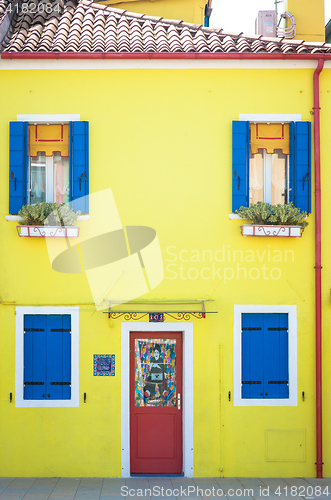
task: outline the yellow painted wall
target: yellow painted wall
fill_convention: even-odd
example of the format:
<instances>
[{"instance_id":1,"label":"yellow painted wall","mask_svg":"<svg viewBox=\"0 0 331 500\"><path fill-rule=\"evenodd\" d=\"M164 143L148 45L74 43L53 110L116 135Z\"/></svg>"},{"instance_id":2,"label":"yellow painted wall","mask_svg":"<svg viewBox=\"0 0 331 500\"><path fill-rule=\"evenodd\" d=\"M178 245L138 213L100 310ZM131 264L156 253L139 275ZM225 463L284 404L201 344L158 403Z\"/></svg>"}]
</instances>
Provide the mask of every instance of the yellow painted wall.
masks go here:
<instances>
[{"instance_id":1,"label":"yellow painted wall","mask_svg":"<svg viewBox=\"0 0 331 500\"><path fill-rule=\"evenodd\" d=\"M129 0L125 1L117 0L104 0L100 3L113 7L129 11L130 12L136 12L152 16L161 17L165 19L176 19L191 23L204 25L204 19L205 5L207 4L207 0Z\"/></svg>"},{"instance_id":2,"label":"yellow painted wall","mask_svg":"<svg viewBox=\"0 0 331 500\"><path fill-rule=\"evenodd\" d=\"M296 35L293 39L302 40L309 42L325 42L325 23L324 0L287 0L287 2L284 6L284 11L290 12L294 17L296 25Z\"/></svg>"},{"instance_id":3,"label":"yellow painted wall","mask_svg":"<svg viewBox=\"0 0 331 500\"><path fill-rule=\"evenodd\" d=\"M228 220L231 209L231 121L239 118L239 113L300 113L303 120L311 120L313 70L216 70L110 70L24 71L24 87L21 72L14 70L0 72L4 100L0 121L0 162L2 173L0 204L0 230L2 235L0 287L2 301L29 305L90 303L92 299L85 275L56 274L49 265L45 241L31 238L18 238L14 222L7 222L3 216L8 213L8 123L16 119L16 114L77 113L90 123L90 192L112 187L123 225L147 225L157 231L164 259L165 277L162 283L143 298L213 298L219 313L194 322L194 462L196 476L301 476L311 477L315 474L314 297L314 213L309 218L309 225L302 238L245 238L240 235L240 221ZM121 476L120 453L120 319L110 329L106 314L95 312L93 306L80 306L80 404L79 408L17 408L9 402L9 392L15 392L15 308L11 305L0 305L1 338L0 389L0 476ZM235 407L227 392L233 393L233 304L282 304L297 305L298 335L298 405L294 407ZM329 168L329 118L331 111L331 71L324 70L321 77L322 161L324 355L324 450L325 476L331 476L330 390L327 383L330 377L330 312L331 264L328 250L331 244L329 231L331 176ZM305 431L305 462L265 461L265 434L268 429ZM116 354L116 377L104 379L92 377L92 356L97 353ZM97 86L108 93L94 93L91 99L86 99L86 90ZM255 275L259 270L260 278L252 279L241 270L237 280L237 266ZM216 250L225 250L224 261L216 261ZM254 262L247 262L247 251L253 251ZM272 99L282 88L282 99ZM303 390L307 396L304 403L300 396ZM83 403L83 392L87 394L87 404ZM81 228L92 221L81 221Z\"/></svg>"}]
</instances>

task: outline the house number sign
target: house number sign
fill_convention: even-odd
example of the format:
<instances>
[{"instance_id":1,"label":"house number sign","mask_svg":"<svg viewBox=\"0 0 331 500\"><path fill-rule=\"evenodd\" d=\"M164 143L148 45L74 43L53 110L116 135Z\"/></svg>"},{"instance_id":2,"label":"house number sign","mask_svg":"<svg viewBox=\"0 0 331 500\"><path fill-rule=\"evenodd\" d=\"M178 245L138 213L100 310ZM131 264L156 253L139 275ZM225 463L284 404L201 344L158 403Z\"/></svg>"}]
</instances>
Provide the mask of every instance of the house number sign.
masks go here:
<instances>
[{"instance_id":1,"label":"house number sign","mask_svg":"<svg viewBox=\"0 0 331 500\"><path fill-rule=\"evenodd\" d=\"M149 313L149 322L164 322L164 313Z\"/></svg>"},{"instance_id":2,"label":"house number sign","mask_svg":"<svg viewBox=\"0 0 331 500\"><path fill-rule=\"evenodd\" d=\"M115 355L108 354L100 355L95 354L94 356L93 363L93 368L94 376L115 376Z\"/></svg>"}]
</instances>

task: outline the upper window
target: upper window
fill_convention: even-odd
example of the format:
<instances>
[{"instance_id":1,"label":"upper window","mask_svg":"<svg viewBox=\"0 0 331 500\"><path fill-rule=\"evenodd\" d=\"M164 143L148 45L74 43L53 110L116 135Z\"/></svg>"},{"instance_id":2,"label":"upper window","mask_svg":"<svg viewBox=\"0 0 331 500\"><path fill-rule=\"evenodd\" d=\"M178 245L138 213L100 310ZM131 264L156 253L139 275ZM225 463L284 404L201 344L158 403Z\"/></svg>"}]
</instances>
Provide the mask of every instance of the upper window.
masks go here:
<instances>
[{"instance_id":1,"label":"upper window","mask_svg":"<svg viewBox=\"0 0 331 500\"><path fill-rule=\"evenodd\" d=\"M78 406L78 307L16 307L16 406L22 407L51 406Z\"/></svg>"},{"instance_id":2,"label":"upper window","mask_svg":"<svg viewBox=\"0 0 331 500\"><path fill-rule=\"evenodd\" d=\"M87 200L88 190L88 123L79 121L66 124L39 125L26 122L10 122L10 179L9 212L16 215L23 205L41 202L55 202L59 204L73 202L74 211L80 210L83 214L88 212Z\"/></svg>"},{"instance_id":3,"label":"upper window","mask_svg":"<svg viewBox=\"0 0 331 500\"><path fill-rule=\"evenodd\" d=\"M235 307L234 328L234 404L242 406L293 406L297 404L296 362L296 306L239 305Z\"/></svg>"},{"instance_id":4,"label":"upper window","mask_svg":"<svg viewBox=\"0 0 331 500\"><path fill-rule=\"evenodd\" d=\"M232 208L234 213L241 206L248 206L262 200L271 204L285 204L291 202L301 210L310 212L310 171L311 151L310 146L311 138L309 122L273 123L274 124L258 123L251 124L247 121L234 121L233 126L233 151L232 158L233 168L232 191Z\"/></svg>"}]
</instances>

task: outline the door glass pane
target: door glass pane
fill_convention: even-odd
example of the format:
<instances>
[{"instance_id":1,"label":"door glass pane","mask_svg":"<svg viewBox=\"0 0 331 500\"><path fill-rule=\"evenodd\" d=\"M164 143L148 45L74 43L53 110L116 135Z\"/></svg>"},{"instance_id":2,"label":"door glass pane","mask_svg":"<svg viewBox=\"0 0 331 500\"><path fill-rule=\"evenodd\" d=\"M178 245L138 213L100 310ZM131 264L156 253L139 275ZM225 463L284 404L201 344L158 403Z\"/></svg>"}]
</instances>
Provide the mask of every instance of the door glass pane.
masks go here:
<instances>
[{"instance_id":1,"label":"door glass pane","mask_svg":"<svg viewBox=\"0 0 331 500\"><path fill-rule=\"evenodd\" d=\"M135 339L135 406L155 407L158 406L176 406L176 339Z\"/></svg>"},{"instance_id":2,"label":"door glass pane","mask_svg":"<svg viewBox=\"0 0 331 500\"><path fill-rule=\"evenodd\" d=\"M53 152L53 161L54 183L53 181L54 189L54 201L58 204L69 203L69 157L62 157L60 152Z\"/></svg>"},{"instance_id":3,"label":"door glass pane","mask_svg":"<svg viewBox=\"0 0 331 500\"><path fill-rule=\"evenodd\" d=\"M29 190L30 196L29 203L34 204L38 202L42 202L46 201L46 158L45 153L39 151L36 157L30 157L30 169Z\"/></svg>"}]
</instances>

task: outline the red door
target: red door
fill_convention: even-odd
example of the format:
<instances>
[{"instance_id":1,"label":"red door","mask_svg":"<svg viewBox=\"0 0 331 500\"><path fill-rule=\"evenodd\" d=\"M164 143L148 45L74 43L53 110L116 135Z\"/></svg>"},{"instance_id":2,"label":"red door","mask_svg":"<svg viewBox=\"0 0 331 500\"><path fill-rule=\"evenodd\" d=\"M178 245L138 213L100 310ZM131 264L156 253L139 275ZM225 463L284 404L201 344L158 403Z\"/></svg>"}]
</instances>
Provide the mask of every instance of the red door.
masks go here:
<instances>
[{"instance_id":1,"label":"red door","mask_svg":"<svg viewBox=\"0 0 331 500\"><path fill-rule=\"evenodd\" d=\"M182 332L133 332L130 338L130 421L131 473L182 473Z\"/></svg>"}]
</instances>

